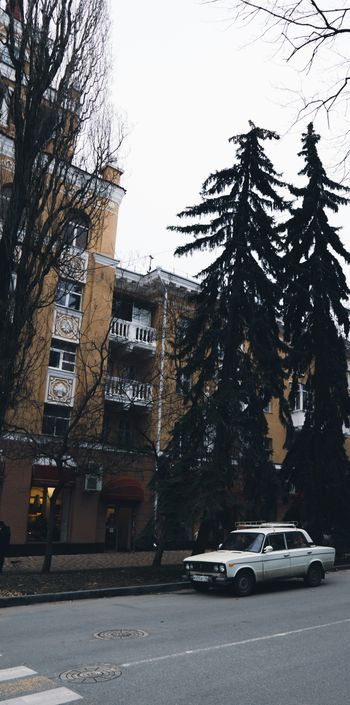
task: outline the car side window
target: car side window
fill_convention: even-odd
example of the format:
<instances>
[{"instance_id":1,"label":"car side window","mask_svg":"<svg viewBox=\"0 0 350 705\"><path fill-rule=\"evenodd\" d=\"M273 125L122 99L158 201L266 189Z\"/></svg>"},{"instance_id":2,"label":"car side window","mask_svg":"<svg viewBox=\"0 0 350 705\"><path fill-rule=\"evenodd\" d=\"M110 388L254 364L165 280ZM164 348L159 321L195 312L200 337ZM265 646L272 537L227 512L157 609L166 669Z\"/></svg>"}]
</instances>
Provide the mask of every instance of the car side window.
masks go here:
<instances>
[{"instance_id":1,"label":"car side window","mask_svg":"<svg viewBox=\"0 0 350 705\"><path fill-rule=\"evenodd\" d=\"M290 532L286 533L286 537L288 549L294 549L303 548L308 546L308 543L306 539L303 534L299 531L294 531L296 532Z\"/></svg>"},{"instance_id":2,"label":"car side window","mask_svg":"<svg viewBox=\"0 0 350 705\"><path fill-rule=\"evenodd\" d=\"M266 539L265 546L271 546L273 549L273 551L283 550L286 548L285 543L284 534L282 533L275 533L267 535Z\"/></svg>"}]
</instances>

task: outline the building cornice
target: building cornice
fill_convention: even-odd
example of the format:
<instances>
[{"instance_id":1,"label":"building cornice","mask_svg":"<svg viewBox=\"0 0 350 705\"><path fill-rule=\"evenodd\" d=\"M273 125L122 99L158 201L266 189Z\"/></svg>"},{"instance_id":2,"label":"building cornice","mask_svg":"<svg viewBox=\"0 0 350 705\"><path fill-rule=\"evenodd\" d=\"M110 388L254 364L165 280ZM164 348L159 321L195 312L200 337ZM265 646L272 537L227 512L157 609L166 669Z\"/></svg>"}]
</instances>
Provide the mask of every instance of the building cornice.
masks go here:
<instances>
[{"instance_id":1,"label":"building cornice","mask_svg":"<svg viewBox=\"0 0 350 705\"><path fill-rule=\"evenodd\" d=\"M119 264L119 260L113 258L108 256L101 253L94 252L93 255L94 259L96 263L103 266L116 268Z\"/></svg>"},{"instance_id":2,"label":"building cornice","mask_svg":"<svg viewBox=\"0 0 350 705\"><path fill-rule=\"evenodd\" d=\"M135 285L139 288L151 288L155 286L168 287L176 289L184 290L190 293L197 293L200 289L200 284L189 278L170 272L159 267L146 274L141 274L116 266L116 274L117 280L122 280L131 285Z\"/></svg>"},{"instance_id":3,"label":"building cornice","mask_svg":"<svg viewBox=\"0 0 350 705\"><path fill-rule=\"evenodd\" d=\"M67 176L74 177L74 182L78 185L86 180L91 179L103 185L103 197L106 197L114 205L119 206L126 192L124 188L100 177L95 177L87 172L75 166L69 165L67 171ZM0 134L0 155L8 158L14 160L15 156L14 143L14 139L8 136L9 135ZM7 165L9 169L11 167Z\"/></svg>"}]
</instances>

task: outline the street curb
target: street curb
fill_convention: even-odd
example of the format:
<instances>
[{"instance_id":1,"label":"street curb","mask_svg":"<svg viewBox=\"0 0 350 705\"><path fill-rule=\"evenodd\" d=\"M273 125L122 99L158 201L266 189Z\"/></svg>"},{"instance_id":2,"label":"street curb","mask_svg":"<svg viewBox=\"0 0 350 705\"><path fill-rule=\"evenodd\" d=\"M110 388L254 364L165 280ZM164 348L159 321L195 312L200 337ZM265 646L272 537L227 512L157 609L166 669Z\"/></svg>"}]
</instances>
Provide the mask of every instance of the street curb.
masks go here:
<instances>
[{"instance_id":1,"label":"street curb","mask_svg":"<svg viewBox=\"0 0 350 705\"><path fill-rule=\"evenodd\" d=\"M110 588L105 588L56 593L48 593L0 598L0 609L13 606L19 606L42 603L57 602L100 598L104 598L117 596L140 595L174 592L191 586L189 581L181 581L183 582L157 584L134 586Z\"/></svg>"},{"instance_id":2,"label":"street curb","mask_svg":"<svg viewBox=\"0 0 350 705\"><path fill-rule=\"evenodd\" d=\"M119 596L142 595L172 592L192 587L190 581L180 581L182 582L157 584L134 586L85 590L56 593L48 593L29 595L0 598L0 609L13 606L21 606L44 603L104 598ZM329 572L336 572L350 569L350 564L341 564L336 566Z\"/></svg>"},{"instance_id":3,"label":"street curb","mask_svg":"<svg viewBox=\"0 0 350 705\"><path fill-rule=\"evenodd\" d=\"M340 570L349 570L350 568L350 564L338 564L340 565L335 565L331 572L336 572Z\"/></svg>"}]
</instances>

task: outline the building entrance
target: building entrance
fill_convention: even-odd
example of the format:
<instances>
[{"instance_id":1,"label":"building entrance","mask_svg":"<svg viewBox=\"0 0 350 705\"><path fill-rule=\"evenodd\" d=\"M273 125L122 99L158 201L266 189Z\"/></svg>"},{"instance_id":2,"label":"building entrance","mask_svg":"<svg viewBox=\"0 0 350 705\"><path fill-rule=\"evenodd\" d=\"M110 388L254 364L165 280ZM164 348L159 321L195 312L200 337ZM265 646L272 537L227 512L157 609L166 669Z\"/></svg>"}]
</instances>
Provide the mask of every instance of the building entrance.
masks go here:
<instances>
[{"instance_id":1,"label":"building entrance","mask_svg":"<svg viewBox=\"0 0 350 705\"><path fill-rule=\"evenodd\" d=\"M134 525L135 521L134 516L134 509L129 506L108 505L106 513L106 521L105 546L107 550L125 551L129 551L133 549L134 537Z\"/></svg>"},{"instance_id":2,"label":"building entrance","mask_svg":"<svg viewBox=\"0 0 350 705\"><path fill-rule=\"evenodd\" d=\"M29 542L42 542L46 541L49 512L50 499L55 487L47 487L33 486L31 489L28 512L27 536ZM59 541L60 539L62 508L61 497L58 497L56 505L55 526L54 537L54 541Z\"/></svg>"}]
</instances>

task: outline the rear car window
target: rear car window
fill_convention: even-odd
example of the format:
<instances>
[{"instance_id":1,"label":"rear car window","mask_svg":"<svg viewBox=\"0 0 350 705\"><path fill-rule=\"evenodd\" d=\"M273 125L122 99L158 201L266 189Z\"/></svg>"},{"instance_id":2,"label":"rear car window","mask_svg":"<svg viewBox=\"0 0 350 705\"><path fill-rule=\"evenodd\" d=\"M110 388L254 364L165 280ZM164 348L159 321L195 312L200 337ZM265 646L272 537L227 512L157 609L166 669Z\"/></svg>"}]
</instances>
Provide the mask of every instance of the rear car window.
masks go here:
<instances>
[{"instance_id":1,"label":"rear car window","mask_svg":"<svg viewBox=\"0 0 350 705\"><path fill-rule=\"evenodd\" d=\"M287 545L288 549L295 549L307 547L309 545L304 535L299 531L294 531L296 532L290 532L286 533L286 537Z\"/></svg>"}]
</instances>

